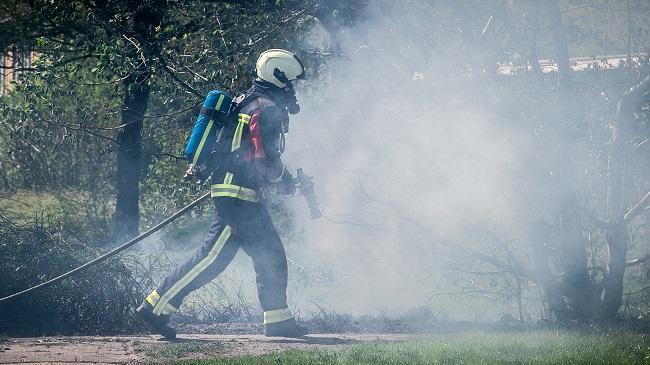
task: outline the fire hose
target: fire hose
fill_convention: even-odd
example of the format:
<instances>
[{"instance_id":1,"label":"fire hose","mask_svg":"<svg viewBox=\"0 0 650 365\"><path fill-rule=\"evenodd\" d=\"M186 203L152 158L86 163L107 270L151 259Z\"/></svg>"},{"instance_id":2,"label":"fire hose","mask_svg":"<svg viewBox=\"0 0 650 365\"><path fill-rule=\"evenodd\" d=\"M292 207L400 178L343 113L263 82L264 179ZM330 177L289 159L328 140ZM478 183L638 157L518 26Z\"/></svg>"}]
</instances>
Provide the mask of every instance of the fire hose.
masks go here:
<instances>
[{"instance_id":1,"label":"fire hose","mask_svg":"<svg viewBox=\"0 0 650 365\"><path fill-rule=\"evenodd\" d=\"M111 257L123 251L153 234L201 203L210 197L210 193L206 193L180 210L153 227L136 237L126 242L106 253L76 268L56 277L26 289L7 296L0 299L1 302L24 295L35 290L50 286L72 275L106 260Z\"/></svg>"},{"instance_id":2,"label":"fire hose","mask_svg":"<svg viewBox=\"0 0 650 365\"><path fill-rule=\"evenodd\" d=\"M153 234L201 203L210 197L211 193L206 193L180 210L153 227L136 237L126 242L106 253L76 268L56 277L31 287L4 297L0 298L0 302L21 296L35 290L50 286L76 273L102 262L115 255L123 251ZM298 169L295 183L300 189L301 193L305 198L310 209L312 219L317 219L323 215L318 204L316 196L314 192L312 178L305 174L302 169Z\"/></svg>"}]
</instances>

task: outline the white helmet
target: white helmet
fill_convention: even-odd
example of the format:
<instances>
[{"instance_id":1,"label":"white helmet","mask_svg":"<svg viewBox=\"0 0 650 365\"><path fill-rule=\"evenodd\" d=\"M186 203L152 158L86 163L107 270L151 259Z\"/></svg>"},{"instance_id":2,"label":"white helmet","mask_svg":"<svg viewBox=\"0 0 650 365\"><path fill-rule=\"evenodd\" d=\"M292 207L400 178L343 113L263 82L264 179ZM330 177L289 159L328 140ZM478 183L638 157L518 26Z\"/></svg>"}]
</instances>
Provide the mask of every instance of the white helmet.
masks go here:
<instances>
[{"instance_id":1,"label":"white helmet","mask_svg":"<svg viewBox=\"0 0 650 365\"><path fill-rule=\"evenodd\" d=\"M280 81L274 74L276 68L283 73L287 80L290 81L301 78L304 78L304 68L300 59L291 52L281 49L271 49L261 53L256 63L256 73L258 78L271 83L281 88L289 86L284 82Z\"/></svg>"}]
</instances>

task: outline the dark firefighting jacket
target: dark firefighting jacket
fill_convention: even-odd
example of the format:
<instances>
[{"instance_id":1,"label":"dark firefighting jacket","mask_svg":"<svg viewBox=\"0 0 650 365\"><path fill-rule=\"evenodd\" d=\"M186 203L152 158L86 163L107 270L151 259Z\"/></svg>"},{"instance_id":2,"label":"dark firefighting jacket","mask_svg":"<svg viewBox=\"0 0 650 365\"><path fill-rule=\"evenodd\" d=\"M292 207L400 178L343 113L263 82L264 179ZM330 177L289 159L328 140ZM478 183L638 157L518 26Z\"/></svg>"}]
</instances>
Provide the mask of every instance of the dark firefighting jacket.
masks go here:
<instances>
[{"instance_id":1,"label":"dark firefighting jacket","mask_svg":"<svg viewBox=\"0 0 650 365\"><path fill-rule=\"evenodd\" d=\"M277 182L281 179L284 169L281 157L284 141L284 135L288 130L288 113L284 104L285 92L271 84L256 80L248 91L234 100L234 108L230 114L237 116L224 126L217 137L217 164L212 176L211 197L229 197L251 202L258 202L260 198L260 191L267 184Z\"/></svg>"}]
</instances>

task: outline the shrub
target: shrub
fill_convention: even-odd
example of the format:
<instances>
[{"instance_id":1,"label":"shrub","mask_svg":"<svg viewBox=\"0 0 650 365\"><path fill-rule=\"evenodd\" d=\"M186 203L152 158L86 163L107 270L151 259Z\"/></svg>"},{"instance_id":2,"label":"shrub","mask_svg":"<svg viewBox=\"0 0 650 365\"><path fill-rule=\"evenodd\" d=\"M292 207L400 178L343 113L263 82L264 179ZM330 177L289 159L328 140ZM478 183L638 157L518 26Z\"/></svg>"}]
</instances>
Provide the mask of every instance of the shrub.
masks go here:
<instances>
[{"instance_id":1,"label":"shrub","mask_svg":"<svg viewBox=\"0 0 650 365\"><path fill-rule=\"evenodd\" d=\"M134 322L131 311L141 298L141 291L138 285L122 262L116 259L111 260L90 268L56 284L4 302L0 302L0 333L12 336L29 336L59 334L100 334L133 332ZM19 225L0 216L0 298L47 280L78 266L100 253L98 249L86 245L82 242L66 240L62 232L42 225L37 222Z\"/></svg>"}]
</instances>

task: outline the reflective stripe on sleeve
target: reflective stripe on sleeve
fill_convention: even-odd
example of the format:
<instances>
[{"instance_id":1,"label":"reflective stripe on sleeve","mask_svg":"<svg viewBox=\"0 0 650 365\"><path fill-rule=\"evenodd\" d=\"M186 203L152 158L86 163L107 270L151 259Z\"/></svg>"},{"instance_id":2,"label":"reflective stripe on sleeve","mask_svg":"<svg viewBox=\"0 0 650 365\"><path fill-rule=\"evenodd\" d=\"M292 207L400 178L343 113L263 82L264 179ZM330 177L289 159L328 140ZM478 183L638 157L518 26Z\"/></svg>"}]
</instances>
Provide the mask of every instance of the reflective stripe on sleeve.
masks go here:
<instances>
[{"instance_id":1,"label":"reflective stripe on sleeve","mask_svg":"<svg viewBox=\"0 0 650 365\"><path fill-rule=\"evenodd\" d=\"M268 311L264 311L264 324L270 324L284 321L293 318L291 310L287 308L283 309Z\"/></svg>"}]
</instances>

